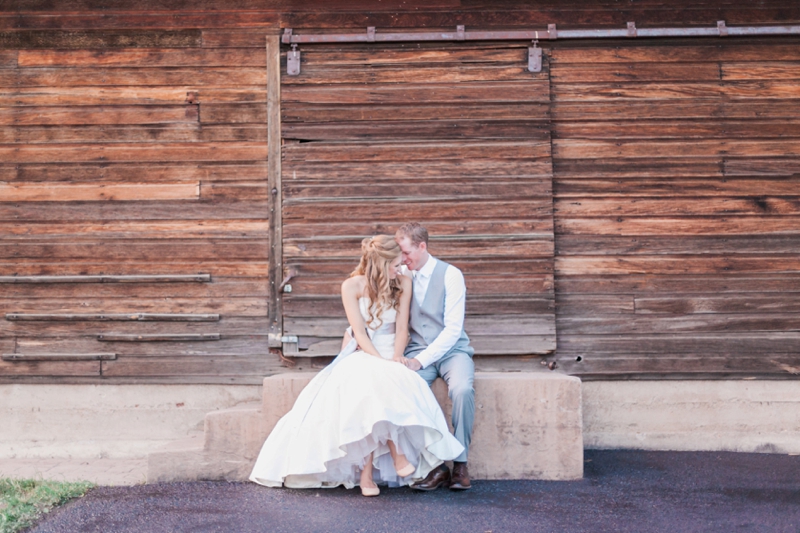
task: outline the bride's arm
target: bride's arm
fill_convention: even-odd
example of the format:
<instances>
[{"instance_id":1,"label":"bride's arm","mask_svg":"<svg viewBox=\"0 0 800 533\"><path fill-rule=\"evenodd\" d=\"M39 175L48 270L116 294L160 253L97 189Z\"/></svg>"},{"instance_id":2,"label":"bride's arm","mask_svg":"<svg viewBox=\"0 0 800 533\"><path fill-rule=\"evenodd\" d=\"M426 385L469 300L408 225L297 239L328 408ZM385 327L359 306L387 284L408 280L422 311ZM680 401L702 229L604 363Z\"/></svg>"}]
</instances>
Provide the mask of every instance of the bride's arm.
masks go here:
<instances>
[{"instance_id":1,"label":"bride's arm","mask_svg":"<svg viewBox=\"0 0 800 533\"><path fill-rule=\"evenodd\" d=\"M366 331L366 325L361 313L359 306L359 295L361 288L358 282L357 278L349 278L342 283L342 300L348 321L353 330L353 334L361 350L369 354L377 357L381 357L371 340Z\"/></svg>"},{"instance_id":2,"label":"bride's arm","mask_svg":"<svg viewBox=\"0 0 800 533\"><path fill-rule=\"evenodd\" d=\"M412 282L410 277L406 276L399 276L402 289L402 293L397 307L396 326L396 333L393 360L405 364L407 360L404 355L404 351L408 343L409 335L410 306L412 294Z\"/></svg>"}]
</instances>

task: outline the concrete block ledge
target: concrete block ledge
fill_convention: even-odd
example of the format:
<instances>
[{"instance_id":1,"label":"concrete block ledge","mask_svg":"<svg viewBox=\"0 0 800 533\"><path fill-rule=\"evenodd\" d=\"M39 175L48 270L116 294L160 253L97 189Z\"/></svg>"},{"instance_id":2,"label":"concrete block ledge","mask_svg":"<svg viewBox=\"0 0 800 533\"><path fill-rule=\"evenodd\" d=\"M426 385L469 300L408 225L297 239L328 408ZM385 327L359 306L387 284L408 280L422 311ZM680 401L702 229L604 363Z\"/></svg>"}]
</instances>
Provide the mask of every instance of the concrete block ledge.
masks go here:
<instances>
[{"instance_id":1,"label":"concrete block ledge","mask_svg":"<svg viewBox=\"0 0 800 533\"><path fill-rule=\"evenodd\" d=\"M470 471L473 479L526 479L565 480L580 479L583 474L583 451L581 383L579 379L554 373L477 373L475 382L476 398L476 417L470 453ZM265 378L263 384L263 398L260 411L250 407L215 411L206 416L204 443L202 447L164 449L152 454L149 462L148 481L204 479L245 480L264 441L279 419L291 408L299 394L314 376L308 373L286 373ZM438 379L432 388L449 421L451 407L444 382Z\"/></svg>"}]
</instances>

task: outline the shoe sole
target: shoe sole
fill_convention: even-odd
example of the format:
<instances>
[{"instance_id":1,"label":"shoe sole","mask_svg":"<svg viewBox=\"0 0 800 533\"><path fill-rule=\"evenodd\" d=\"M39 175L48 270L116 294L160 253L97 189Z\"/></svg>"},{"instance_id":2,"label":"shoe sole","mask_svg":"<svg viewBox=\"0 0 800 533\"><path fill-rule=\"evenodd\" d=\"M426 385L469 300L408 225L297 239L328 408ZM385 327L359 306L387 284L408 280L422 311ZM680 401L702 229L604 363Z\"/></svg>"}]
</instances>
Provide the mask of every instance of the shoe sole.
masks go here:
<instances>
[{"instance_id":1,"label":"shoe sole","mask_svg":"<svg viewBox=\"0 0 800 533\"><path fill-rule=\"evenodd\" d=\"M462 491L471 489L471 485L467 486L459 485L452 485L448 488L451 490L458 491Z\"/></svg>"}]
</instances>

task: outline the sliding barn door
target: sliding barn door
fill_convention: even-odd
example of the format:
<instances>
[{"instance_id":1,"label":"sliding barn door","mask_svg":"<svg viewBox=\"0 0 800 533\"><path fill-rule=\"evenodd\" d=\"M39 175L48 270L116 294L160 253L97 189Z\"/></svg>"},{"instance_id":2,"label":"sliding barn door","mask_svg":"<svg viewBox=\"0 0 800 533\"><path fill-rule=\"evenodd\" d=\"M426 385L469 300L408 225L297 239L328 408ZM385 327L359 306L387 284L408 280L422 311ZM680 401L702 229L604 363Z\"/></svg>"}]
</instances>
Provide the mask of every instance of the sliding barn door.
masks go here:
<instances>
[{"instance_id":1,"label":"sliding barn door","mask_svg":"<svg viewBox=\"0 0 800 533\"><path fill-rule=\"evenodd\" d=\"M549 124L550 87L547 64L541 74L527 72L527 44L415 44L392 44L309 46L302 47L302 73L298 76L288 76L283 62L281 94L283 150L282 173L282 239L284 275L294 274L282 296L283 329L286 355L324 356L337 354L346 322L340 298L340 285L357 264L363 237L392 232L405 221L419 221L430 229L430 252L464 271L468 291L466 328L478 355L551 353L555 347L553 269L552 169Z\"/></svg>"}]
</instances>

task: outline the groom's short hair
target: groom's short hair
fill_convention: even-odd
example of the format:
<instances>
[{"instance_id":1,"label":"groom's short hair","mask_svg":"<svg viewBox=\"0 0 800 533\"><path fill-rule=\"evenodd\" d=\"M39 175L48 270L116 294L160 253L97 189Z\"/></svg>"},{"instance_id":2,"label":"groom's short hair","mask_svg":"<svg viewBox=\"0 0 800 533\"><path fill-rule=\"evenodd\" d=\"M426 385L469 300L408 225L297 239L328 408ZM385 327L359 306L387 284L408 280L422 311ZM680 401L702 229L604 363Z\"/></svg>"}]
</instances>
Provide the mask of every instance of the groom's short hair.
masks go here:
<instances>
[{"instance_id":1,"label":"groom's short hair","mask_svg":"<svg viewBox=\"0 0 800 533\"><path fill-rule=\"evenodd\" d=\"M408 237L414 246L418 246L423 242L427 245L429 236L426 228L416 222L409 222L400 226L396 232L396 237Z\"/></svg>"}]
</instances>

